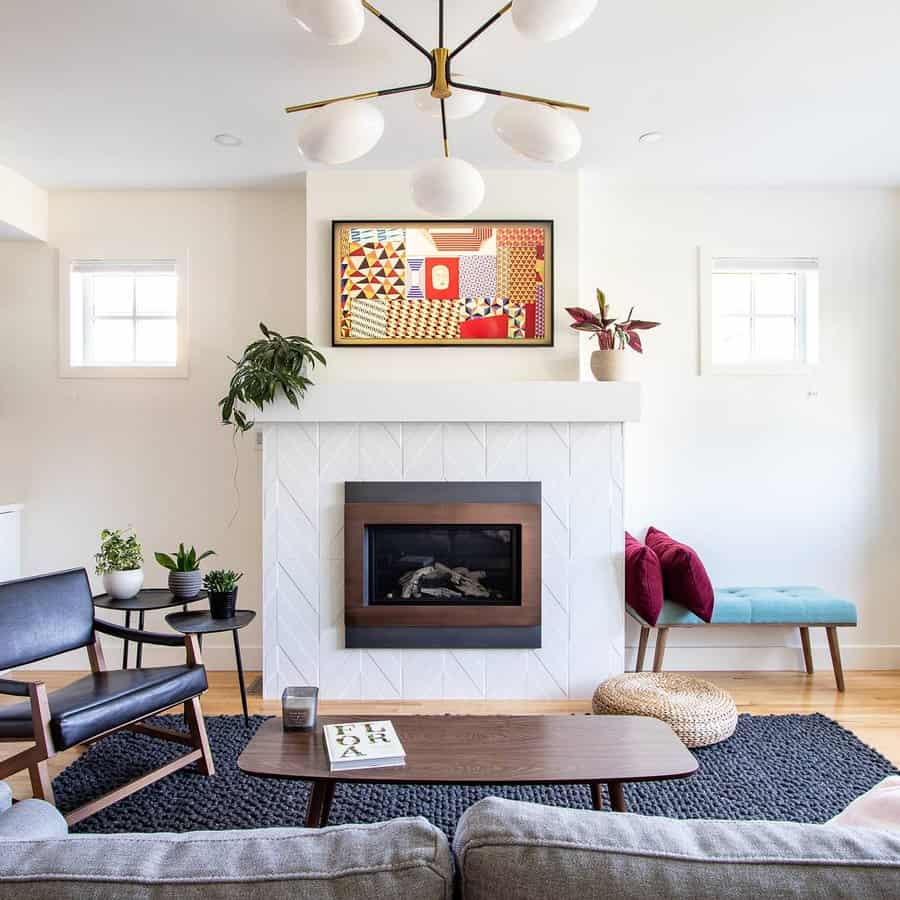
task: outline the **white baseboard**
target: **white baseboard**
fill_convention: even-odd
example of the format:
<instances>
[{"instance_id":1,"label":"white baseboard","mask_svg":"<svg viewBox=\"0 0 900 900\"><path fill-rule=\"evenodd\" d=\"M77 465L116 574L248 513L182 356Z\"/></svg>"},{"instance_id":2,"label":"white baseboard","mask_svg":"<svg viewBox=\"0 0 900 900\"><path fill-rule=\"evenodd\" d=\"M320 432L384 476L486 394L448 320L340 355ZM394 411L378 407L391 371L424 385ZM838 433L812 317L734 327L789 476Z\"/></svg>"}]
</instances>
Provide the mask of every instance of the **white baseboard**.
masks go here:
<instances>
[{"instance_id":1,"label":"white baseboard","mask_svg":"<svg viewBox=\"0 0 900 900\"><path fill-rule=\"evenodd\" d=\"M677 646L670 643L664 655L664 669L675 671L802 671L804 667L801 647L764 645L760 646ZM844 670L900 669L900 645L841 644L841 654ZM814 667L818 670L831 670L831 657L828 648L813 646ZM627 646L626 651L626 664L633 670L636 660L636 646ZM652 667L654 644L652 637L645 659L645 670Z\"/></svg>"},{"instance_id":2,"label":"white baseboard","mask_svg":"<svg viewBox=\"0 0 900 900\"><path fill-rule=\"evenodd\" d=\"M782 645L737 646L678 646L670 642L665 655L665 668L674 671L790 671L803 669L801 648ZM900 645L867 645L847 643L840 647L845 670L900 670ZM74 651L24 668L36 671L76 671L88 669L86 651ZM236 669L232 643L216 645L208 641L203 650L204 663L210 671L232 671ZM146 646L143 658L146 664L156 666L181 664L185 655L178 649ZM262 652L260 646L241 646L244 670L258 672L261 668ZM117 668L121 665L122 643L112 640L103 642L108 668ZM817 669L831 670L831 661L827 647L813 646L814 663ZM626 646L626 665L633 670L636 660L636 646ZM645 669L652 666L654 644L651 638L645 661ZM134 648L130 657L134 665Z\"/></svg>"}]
</instances>

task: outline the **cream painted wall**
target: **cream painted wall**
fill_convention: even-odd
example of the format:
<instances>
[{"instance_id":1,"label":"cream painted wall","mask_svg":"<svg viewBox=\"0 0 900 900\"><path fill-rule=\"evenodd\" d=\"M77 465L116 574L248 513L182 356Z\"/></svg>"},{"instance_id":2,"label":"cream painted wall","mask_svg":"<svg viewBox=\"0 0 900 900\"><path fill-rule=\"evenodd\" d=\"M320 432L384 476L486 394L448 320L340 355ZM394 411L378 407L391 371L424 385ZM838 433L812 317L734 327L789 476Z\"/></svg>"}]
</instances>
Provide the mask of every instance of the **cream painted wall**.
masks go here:
<instances>
[{"instance_id":1,"label":"cream painted wall","mask_svg":"<svg viewBox=\"0 0 900 900\"><path fill-rule=\"evenodd\" d=\"M698 548L716 585L814 584L856 600L860 613L859 629L841 632L846 664L857 667L900 667L900 609L895 598L900 572L896 510L900 501L898 476L897 307L900 302L900 191L812 191L640 190L611 188L598 175L584 174L582 208L591 210L595 227L582 233L582 294L600 285L620 310L636 303L641 317L664 322L646 338L642 424L626 426L626 523L639 534L652 523ZM731 377L698 375L698 248L701 244L721 248L753 248L778 254L817 253L820 257L822 362L815 377ZM696 629L672 634L667 655L669 666L694 669L800 667L799 640L789 629ZM828 665L823 635L814 635L820 665Z\"/></svg>"},{"instance_id":2,"label":"cream painted wall","mask_svg":"<svg viewBox=\"0 0 900 900\"><path fill-rule=\"evenodd\" d=\"M331 348L328 352L329 363L321 381L431 381L478 382L494 385L510 380L568 380L578 377L577 342L566 326L568 319L564 307L573 303L578 287L578 174L549 170L540 174L532 171L483 172L487 189L484 203L477 213L478 218L554 219L555 223L555 347L538 348L470 348L466 347L422 348L415 347ZM407 171L368 172L319 169L307 174L308 293L308 337L327 348L331 343L332 258L331 253L332 220L372 218L377 219L427 218L412 204Z\"/></svg>"},{"instance_id":3,"label":"cream painted wall","mask_svg":"<svg viewBox=\"0 0 900 900\"><path fill-rule=\"evenodd\" d=\"M302 329L304 320L305 238L302 192L209 192L53 193L49 246L0 241L0 333L5 337L0 372L0 498L25 502L23 526L23 573L30 574L73 566L90 566L101 527L133 525L143 543L148 586L164 586L167 574L153 561L152 550L169 549L181 540L219 551L215 563L245 571L239 605L259 609L261 557L259 455L253 433L238 440L240 507L233 525L227 526L238 502L231 482L236 459L229 430L217 424L217 406L232 368L225 354L236 355L254 335L258 320L283 329ZM157 380L62 380L57 376L58 252L75 257L84 253L130 257L186 251L190 254L190 378ZM232 668L233 652L228 634L205 641L206 659L213 668ZM259 665L260 628L258 620L242 634L247 666ZM56 666L86 665L83 658L59 657ZM160 614L151 615L147 627L165 627ZM147 658L167 658L172 651L156 649ZM118 658L120 643L111 642L109 653Z\"/></svg>"}]
</instances>

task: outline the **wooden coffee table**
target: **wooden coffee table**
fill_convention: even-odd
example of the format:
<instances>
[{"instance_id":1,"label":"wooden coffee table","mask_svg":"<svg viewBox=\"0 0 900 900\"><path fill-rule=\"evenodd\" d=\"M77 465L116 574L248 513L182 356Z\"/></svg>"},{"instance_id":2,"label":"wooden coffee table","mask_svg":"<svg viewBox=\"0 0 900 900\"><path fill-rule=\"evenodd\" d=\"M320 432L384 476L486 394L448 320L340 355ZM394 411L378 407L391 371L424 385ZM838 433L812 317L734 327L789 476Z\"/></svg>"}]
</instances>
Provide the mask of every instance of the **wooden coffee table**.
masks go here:
<instances>
[{"instance_id":1,"label":"wooden coffee table","mask_svg":"<svg viewBox=\"0 0 900 900\"><path fill-rule=\"evenodd\" d=\"M264 723L239 757L238 768L252 775L312 781L305 825L318 828L326 825L336 783L533 784L589 783L594 809L603 809L602 784L607 784L613 810L626 811L622 783L688 777L699 768L695 758L666 723L650 718L627 716L454 716L394 716L390 718L406 751L406 766L331 772L322 732L323 725L379 719L375 716L320 717L314 732L284 732L280 717Z\"/></svg>"}]
</instances>

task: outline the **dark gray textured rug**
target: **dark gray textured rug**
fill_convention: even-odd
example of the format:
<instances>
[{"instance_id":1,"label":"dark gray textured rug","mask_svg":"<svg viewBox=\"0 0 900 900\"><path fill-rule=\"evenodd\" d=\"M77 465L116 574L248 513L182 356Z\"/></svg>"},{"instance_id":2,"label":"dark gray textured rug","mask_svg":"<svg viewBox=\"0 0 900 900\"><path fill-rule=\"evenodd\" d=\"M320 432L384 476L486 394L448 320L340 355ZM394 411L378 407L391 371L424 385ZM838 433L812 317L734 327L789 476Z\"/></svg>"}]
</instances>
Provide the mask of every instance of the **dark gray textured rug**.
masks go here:
<instances>
[{"instance_id":1,"label":"dark gray textured rug","mask_svg":"<svg viewBox=\"0 0 900 900\"><path fill-rule=\"evenodd\" d=\"M824 822L895 769L884 757L823 715L741 716L734 736L721 744L695 751L701 769L686 780L625 785L625 796L631 812L680 818L732 818ZM191 766L82 822L74 831L99 833L210 830L303 825L309 786L303 782L247 776L237 768L237 758L264 718L257 715L246 728L240 716L219 716L206 719L218 774L213 779L198 775ZM329 824L379 821L403 815L422 815L451 835L459 817L474 801L491 794L550 805L591 808L588 787L577 785L541 787L398 786L376 785L338 785ZM177 756L184 748L131 733L119 733L96 744L55 779L54 788L60 809L69 810ZM160 725L182 728L181 717L159 717Z\"/></svg>"}]
</instances>

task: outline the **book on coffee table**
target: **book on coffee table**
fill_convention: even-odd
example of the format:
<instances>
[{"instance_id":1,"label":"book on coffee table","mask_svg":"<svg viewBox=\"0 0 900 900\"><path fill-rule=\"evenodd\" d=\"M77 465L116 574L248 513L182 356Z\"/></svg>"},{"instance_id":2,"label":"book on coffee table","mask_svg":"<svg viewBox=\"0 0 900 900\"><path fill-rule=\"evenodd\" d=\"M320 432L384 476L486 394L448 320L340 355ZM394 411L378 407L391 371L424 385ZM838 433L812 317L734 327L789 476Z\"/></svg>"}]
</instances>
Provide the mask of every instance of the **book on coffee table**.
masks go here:
<instances>
[{"instance_id":1,"label":"book on coffee table","mask_svg":"<svg viewBox=\"0 0 900 900\"><path fill-rule=\"evenodd\" d=\"M341 771L373 767L404 766L406 761L406 753L390 720L359 722L324 726L323 733L332 771Z\"/></svg>"}]
</instances>

